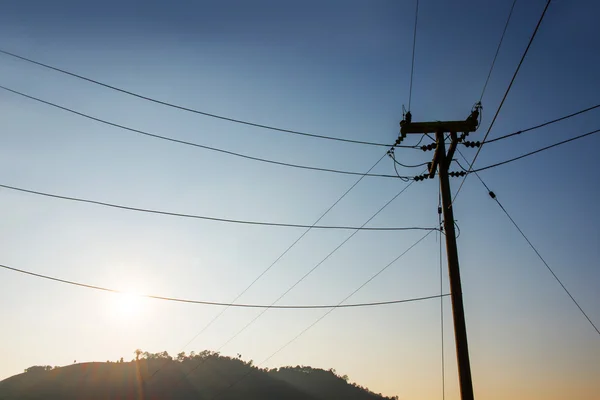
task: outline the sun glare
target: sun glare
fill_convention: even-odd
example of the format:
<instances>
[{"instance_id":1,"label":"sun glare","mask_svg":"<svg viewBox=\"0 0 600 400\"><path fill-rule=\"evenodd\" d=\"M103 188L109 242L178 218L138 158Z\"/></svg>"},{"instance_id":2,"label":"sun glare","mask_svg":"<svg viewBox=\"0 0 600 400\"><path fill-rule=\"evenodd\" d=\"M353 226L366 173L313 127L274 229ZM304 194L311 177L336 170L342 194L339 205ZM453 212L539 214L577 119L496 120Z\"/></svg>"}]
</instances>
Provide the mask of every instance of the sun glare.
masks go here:
<instances>
[{"instance_id":1,"label":"sun glare","mask_svg":"<svg viewBox=\"0 0 600 400\"><path fill-rule=\"evenodd\" d=\"M143 310L143 298L139 296L132 292L120 292L113 295L112 314L117 317L126 319L131 320L139 317Z\"/></svg>"}]
</instances>

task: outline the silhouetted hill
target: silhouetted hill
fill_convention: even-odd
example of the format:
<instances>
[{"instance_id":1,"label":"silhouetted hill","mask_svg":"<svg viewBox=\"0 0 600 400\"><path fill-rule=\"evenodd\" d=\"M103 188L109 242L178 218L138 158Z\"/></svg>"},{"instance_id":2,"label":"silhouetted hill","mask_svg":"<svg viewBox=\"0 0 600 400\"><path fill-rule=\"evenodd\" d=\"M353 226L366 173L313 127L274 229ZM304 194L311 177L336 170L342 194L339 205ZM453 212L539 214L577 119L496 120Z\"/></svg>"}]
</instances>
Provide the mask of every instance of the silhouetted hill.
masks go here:
<instances>
[{"instance_id":1,"label":"silhouetted hill","mask_svg":"<svg viewBox=\"0 0 600 400\"><path fill-rule=\"evenodd\" d=\"M106 400L145 399L203 399L238 400L269 399L314 400L346 399L353 400L373 400L386 399L363 388L346 383L347 378L337 376L333 370L328 371L306 367L287 367L271 370L255 368L252 363L206 351L188 356L181 352L175 360L165 352L153 354L138 352L144 357L137 361L75 364L63 367L49 367L37 366L29 368L23 373L0 382L0 400L26 399L41 400L101 399Z\"/></svg>"},{"instance_id":2,"label":"silhouetted hill","mask_svg":"<svg viewBox=\"0 0 600 400\"><path fill-rule=\"evenodd\" d=\"M370 400L378 400L384 398L380 395L371 392L367 389L357 385L349 384L347 375L342 377L337 375L334 370L329 370L317 369L305 366L298 366L296 367L283 367L269 372L270 375L278 379L286 382L308 394L320 399Z\"/></svg>"}]
</instances>

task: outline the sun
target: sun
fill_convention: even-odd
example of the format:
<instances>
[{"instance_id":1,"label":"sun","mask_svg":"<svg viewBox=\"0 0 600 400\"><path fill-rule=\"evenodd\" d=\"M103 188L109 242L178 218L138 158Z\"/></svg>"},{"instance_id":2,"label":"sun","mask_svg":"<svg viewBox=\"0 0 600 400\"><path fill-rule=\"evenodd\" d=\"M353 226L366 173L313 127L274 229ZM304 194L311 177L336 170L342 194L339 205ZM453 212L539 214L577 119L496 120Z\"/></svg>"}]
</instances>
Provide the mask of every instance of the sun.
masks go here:
<instances>
[{"instance_id":1,"label":"sun","mask_svg":"<svg viewBox=\"0 0 600 400\"><path fill-rule=\"evenodd\" d=\"M113 295L111 307L111 314L120 319L132 320L137 319L141 316L144 306L142 297L133 292L118 292Z\"/></svg>"}]
</instances>

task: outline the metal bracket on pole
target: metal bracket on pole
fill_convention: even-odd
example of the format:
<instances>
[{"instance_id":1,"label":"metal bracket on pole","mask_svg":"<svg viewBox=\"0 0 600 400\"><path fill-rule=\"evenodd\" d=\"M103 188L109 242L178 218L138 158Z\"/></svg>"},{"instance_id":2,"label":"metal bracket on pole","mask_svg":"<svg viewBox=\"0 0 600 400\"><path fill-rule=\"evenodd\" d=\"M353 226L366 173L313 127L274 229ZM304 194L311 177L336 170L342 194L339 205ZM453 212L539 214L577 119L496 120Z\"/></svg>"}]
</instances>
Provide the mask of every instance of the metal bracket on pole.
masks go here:
<instances>
[{"instance_id":1,"label":"metal bracket on pole","mask_svg":"<svg viewBox=\"0 0 600 400\"><path fill-rule=\"evenodd\" d=\"M446 158L445 168L447 169L449 168L451 163L458 144L458 140L456 132L451 132L450 135L451 139L451 143L448 149L447 155Z\"/></svg>"}]
</instances>

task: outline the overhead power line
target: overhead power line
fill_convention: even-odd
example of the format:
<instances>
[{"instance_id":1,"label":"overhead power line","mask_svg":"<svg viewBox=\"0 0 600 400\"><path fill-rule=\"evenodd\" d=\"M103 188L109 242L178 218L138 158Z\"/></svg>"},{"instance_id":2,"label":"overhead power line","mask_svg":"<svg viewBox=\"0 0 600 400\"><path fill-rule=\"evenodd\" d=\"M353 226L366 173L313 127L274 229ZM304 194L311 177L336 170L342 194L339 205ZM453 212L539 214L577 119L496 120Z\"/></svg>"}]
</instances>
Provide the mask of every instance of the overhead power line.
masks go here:
<instances>
[{"instance_id":1,"label":"overhead power line","mask_svg":"<svg viewBox=\"0 0 600 400\"><path fill-rule=\"evenodd\" d=\"M226 121L255 127L264 129L315 138L350 143L366 145L388 147L391 145L380 143L340 138L300 131L276 127L224 116L211 113L179 105L140 94L111 85L56 67L4 50L0 49L0 53L55 71L116 91L141 99L157 104L201 115Z\"/></svg>"},{"instance_id":2,"label":"overhead power line","mask_svg":"<svg viewBox=\"0 0 600 400\"><path fill-rule=\"evenodd\" d=\"M595 109L600 108L600 104L593 106L559 118L549 121L543 123L526 129L521 130L508 134L497 137L480 143L480 145L488 144L521 134L526 132L534 130L568 119L587 112L591 111Z\"/></svg>"},{"instance_id":3,"label":"overhead power line","mask_svg":"<svg viewBox=\"0 0 600 400\"><path fill-rule=\"evenodd\" d=\"M441 373L441 382L442 400L445 400L445 384L446 380L445 375L445 352L444 329L444 302L442 297L440 297L440 350L441 355L440 359ZM439 234L439 272L440 294L443 294L443 247L442 232L440 229ZM442 216L442 210L441 187L438 187L438 225L441 229L443 225Z\"/></svg>"},{"instance_id":4,"label":"overhead power line","mask_svg":"<svg viewBox=\"0 0 600 400\"><path fill-rule=\"evenodd\" d=\"M340 305L342 304L354 295L401 258L413 248L426 238L431 232L429 232L419 239L393 260L373 275L365 282L338 303ZM330 314L334 310L329 310L322 315L295 336L257 365L259 367L267 362L297 340ZM245 379L254 372L254 370L250 370L239 379L233 382L223 390L209 399L213 400ZM189 373L185 376L189 375Z\"/></svg>"},{"instance_id":5,"label":"overhead power line","mask_svg":"<svg viewBox=\"0 0 600 400\"><path fill-rule=\"evenodd\" d=\"M274 305L278 302L326 261L352 238L358 231L355 231L343 241L311 269L300 278L274 301L271 303ZM248 322L245 326L233 335L223 344L216 350L219 351L237 337L269 310L266 308L254 318ZM366 225L380 213L392 202L409 188L414 182L413 180L379 209L379 210L363 223L363 227ZM202 365L204 361L202 361L186 374L186 377ZM201 332L192 339L188 344L192 342L201 333L205 331L207 327L205 327ZM289 249L289 248L275 261L277 262Z\"/></svg>"},{"instance_id":6,"label":"overhead power line","mask_svg":"<svg viewBox=\"0 0 600 400\"><path fill-rule=\"evenodd\" d=\"M0 184L0 188L12 190L30 194L71 201L97 205L107 207L139 212L162 215L185 218L199 219L220 222L250 225L299 228L322 229L355 230L384 231L423 230L437 230L437 228L415 227L365 227L343 226L311 225L293 224L259 221L240 220L181 213L150 209L128 206L76 197L72 197L54 194L11 186L10 185Z\"/></svg>"},{"instance_id":7,"label":"overhead power line","mask_svg":"<svg viewBox=\"0 0 600 400\"><path fill-rule=\"evenodd\" d=\"M495 195L493 197L499 206L526 241L543 263L555 279L577 307L597 333L600 335L600 331L573 296L542 256L536 248L517 224L507 211L502 205L499 201Z\"/></svg>"},{"instance_id":8,"label":"overhead power line","mask_svg":"<svg viewBox=\"0 0 600 400\"><path fill-rule=\"evenodd\" d=\"M598 129L569 139L550 145L528 153L522 155L514 158L497 163L480 168L469 171L472 172L479 172L500 166L541 152L567 143L589 136L600 132L600 129Z\"/></svg>"},{"instance_id":9,"label":"overhead power line","mask_svg":"<svg viewBox=\"0 0 600 400\"><path fill-rule=\"evenodd\" d=\"M235 303L240 298L262 278L266 274L274 267L278 264L278 262L296 246L312 229L316 225L334 208L364 179L365 175L372 171L386 156L388 152L386 152L366 171L364 175L359 178L326 210L317 218L311 227L309 227L293 242L266 268L243 290L230 302ZM228 307L225 307L216 315L193 337L180 349L183 350L205 332L227 311ZM151 381L166 364L165 362L158 370L156 370L150 378Z\"/></svg>"},{"instance_id":10,"label":"overhead power line","mask_svg":"<svg viewBox=\"0 0 600 400\"><path fill-rule=\"evenodd\" d=\"M411 68L410 79L409 96L408 107L408 111L411 111L412 94L413 82L414 71L415 55L416 44L417 28L418 18L419 4L419 0L416 0L415 20L414 23L413 41L412 54Z\"/></svg>"},{"instance_id":11,"label":"overhead power line","mask_svg":"<svg viewBox=\"0 0 600 400\"><path fill-rule=\"evenodd\" d=\"M535 38L549 6L552 0L548 0L541 15L525 50L520 60L508 86L484 137L482 142L485 142L490 133L497 118L509 93L530 48ZM463 179L456 193L455 193L453 202L455 201L463 186L468 177L468 173ZM468 171L471 171L481 150L480 146L475 155L468 168Z\"/></svg>"},{"instance_id":12,"label":"overhead power line","mask_svg":"<svg viewBox=\"0 0 600 400\"><path fill-rule=\"evenodd\" d=\"M579 310L599 335L600 335L600 330L594 323L563 283L530 240L512 217L500 202L496 195L483 180L477 171L472 171L488 192L488 194L498 205L501 209L535 253L562 288ZM460 155L466 160L463 154L459 151Z\"/></svg>"},{"instance_id":13,"label":"overhead power line","mask_svg":"<svg viewBox=\"0 0 600 400\"><path fill-rule=\"evenodd\" d=\"M340 249L353 237L359 232L359 230L355 230L336 247L323 258L278 297L272 304L275 305L315 271ZM252 325L268 311L268 308L263 310L250 321L242 328L229 338L219 349L220 350L232 341ZM364 227L379 214L397 198L405 192L414 182L413 180L387 202L374 214L360 226ZM427 233L433 232L431 231Z\"/></svg>"},{"instance_id":14,"label":"overhead power line","mask_svg":"<svg viewBox=\"0 0 600 400\"><path fill-rule=\"evenodd\" d=\"M269 305L238 303L229 303L187 299L152 295L131 293L133 296L166 301L224 307L249 308L299 309L316 309L339 308L350 308L379 306L395 304L432 299L447 296L450 294L442 294L422 297L410 298L398 300L347 304L319 305ZM96 290L114 293L129 293L124 291L93 285L76 282L55 277L32 272L0 264L0 268L11 271L32 276L65 284Z\"/></svg>"},{"instance_id":15,"label":"overhead power line","mask_svg":"<svg viewBox=\"0 0 600 400\"><path fill-rule=\"evenodd\" d=\"M83 113L74 110L33 96L28 95L1 85L0 89L22 96L27 98L71 113L88 119L114 127L143 135L154 138L171 142L195 147L256 161L288 167L349 175L356 175L360 176L364 175L363 173L302 165L283 162L266 159L247 155L231 151L199 144L192 142L177 139L156 134L115 123ZM391 178L399 178L395 175L377 174L368 174L367 176Z\"/></svg>"},{"instance_id":16,"label":"overhead power line","mask_svg":"<svg viewBox=\"0 0 600 400\"><path fill-rule=\"evenodd\" d=\"M490 69L483 87L479 102L481 103L492 73L502 44L513 12L517 0L513 0L513 2L508 15L503 31L494 56L493 60L491 64Z\"/></svg>"}]
</instances>

